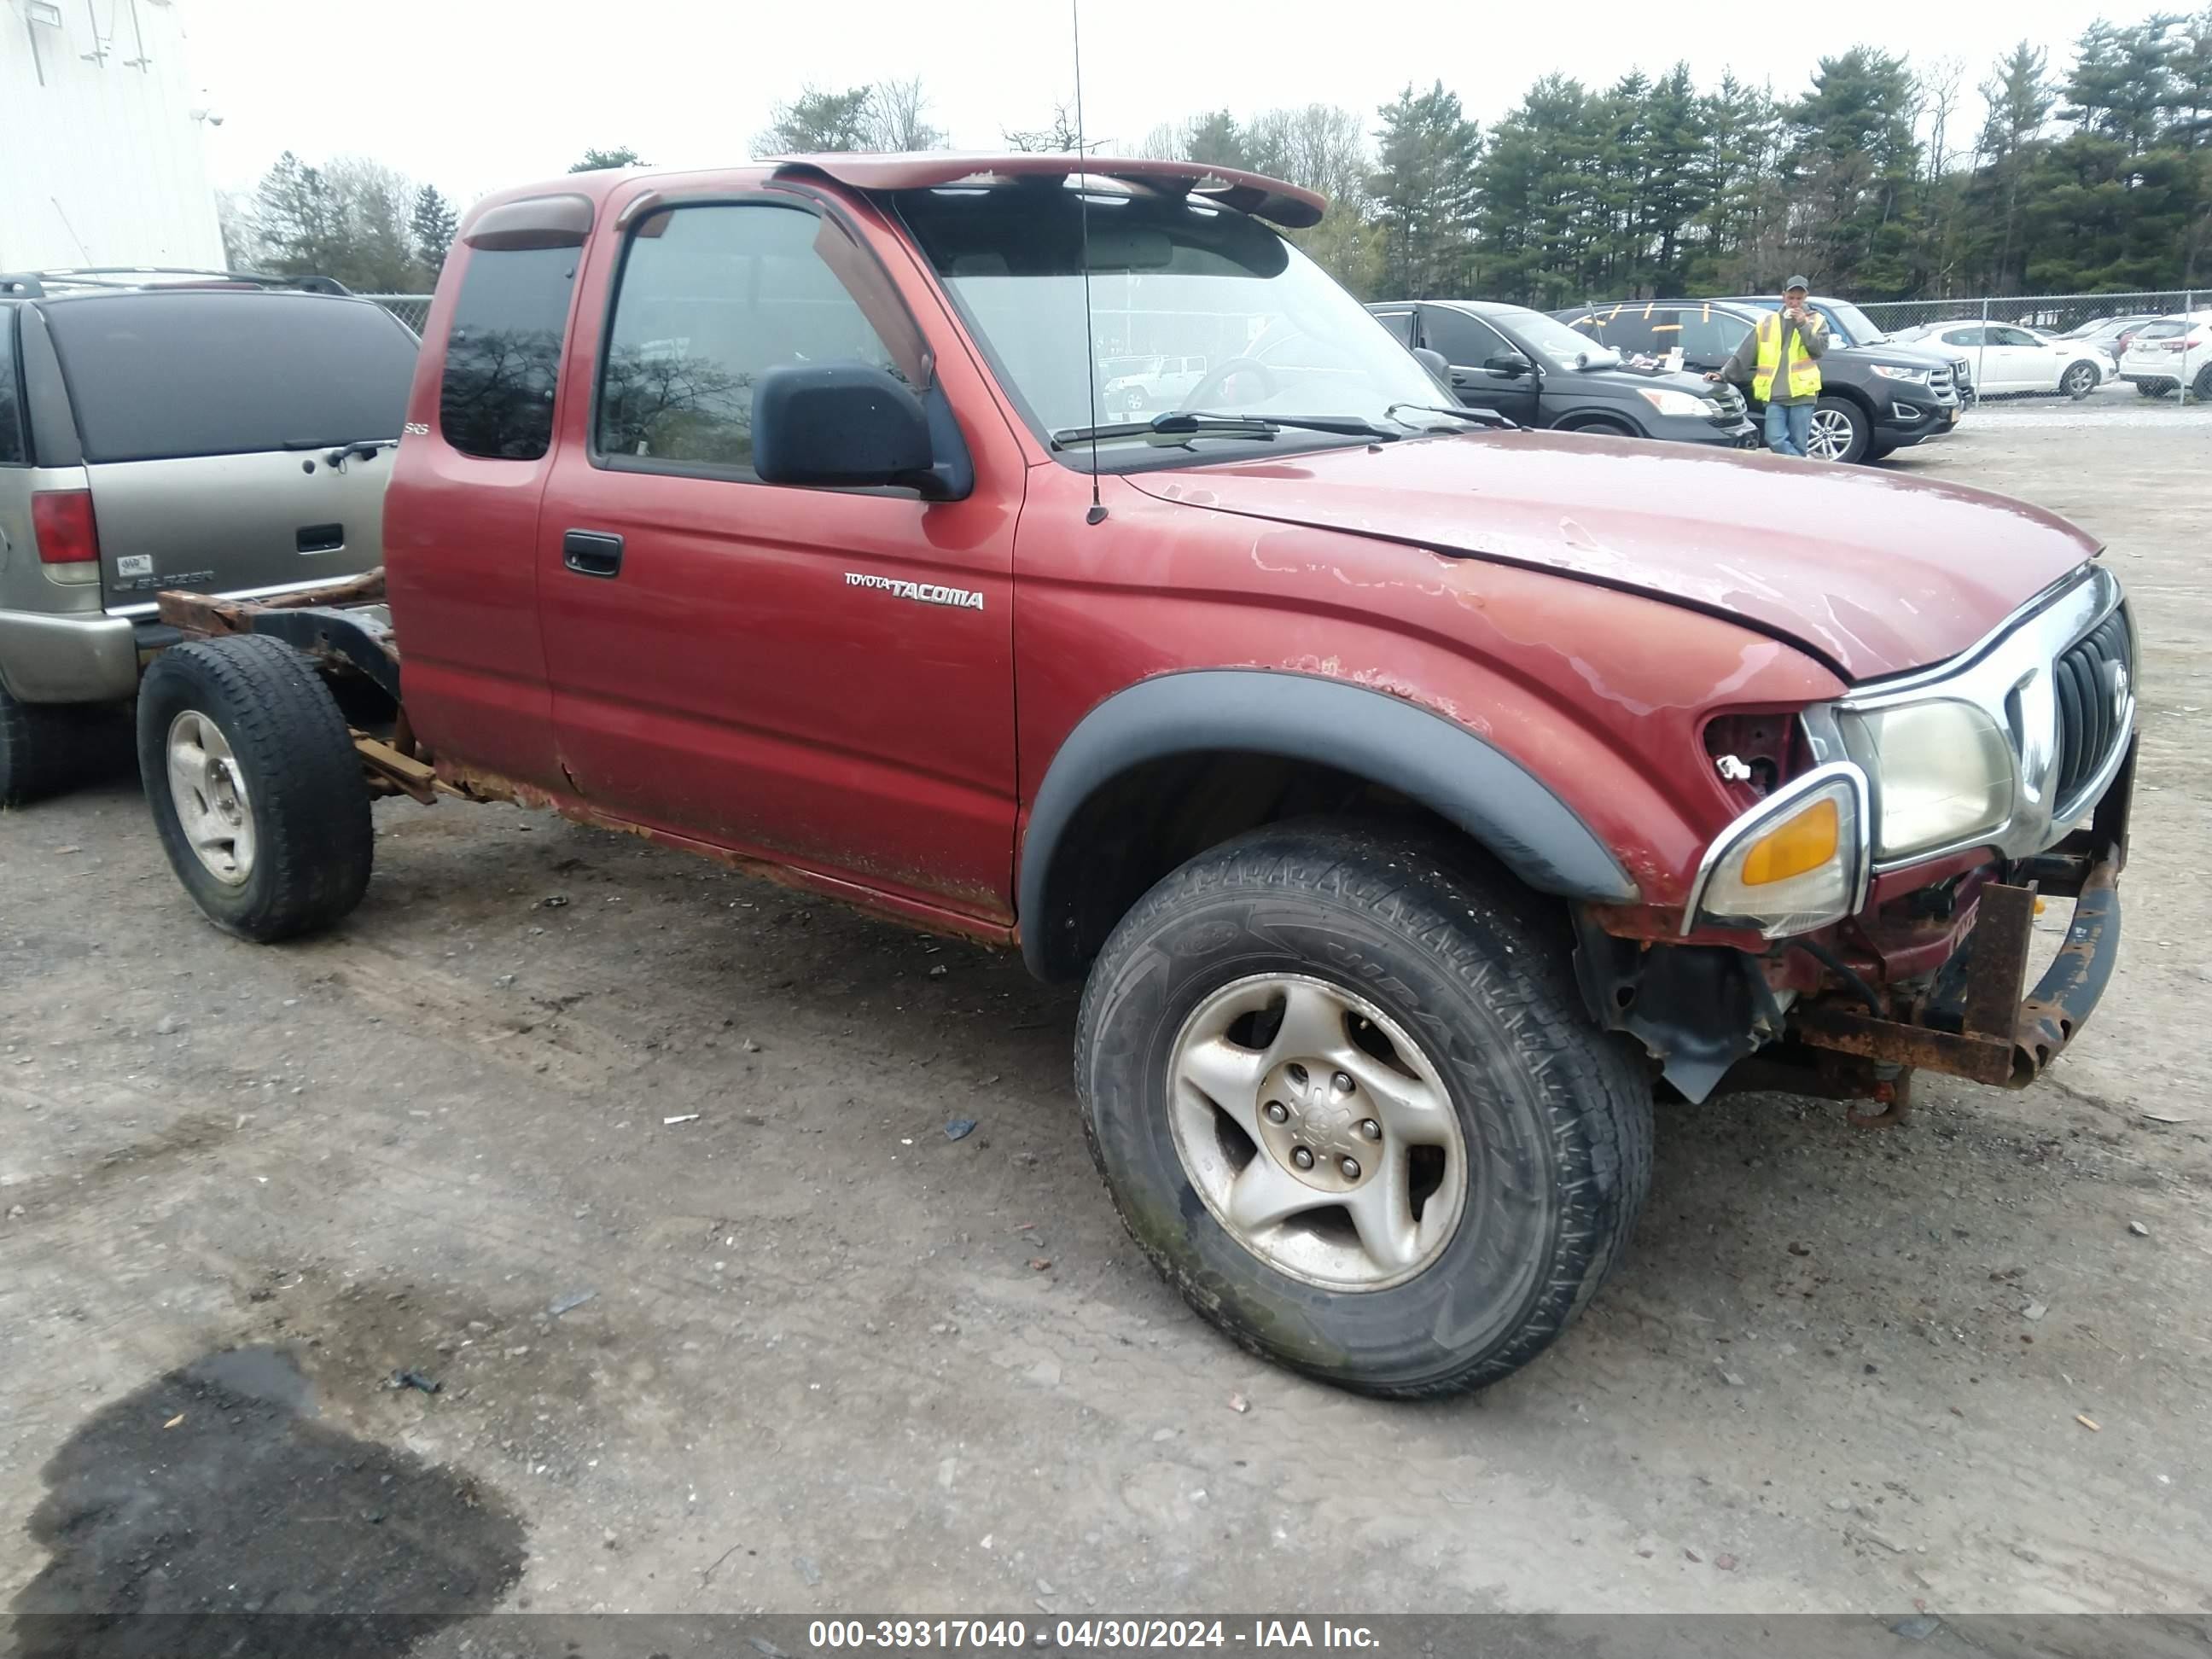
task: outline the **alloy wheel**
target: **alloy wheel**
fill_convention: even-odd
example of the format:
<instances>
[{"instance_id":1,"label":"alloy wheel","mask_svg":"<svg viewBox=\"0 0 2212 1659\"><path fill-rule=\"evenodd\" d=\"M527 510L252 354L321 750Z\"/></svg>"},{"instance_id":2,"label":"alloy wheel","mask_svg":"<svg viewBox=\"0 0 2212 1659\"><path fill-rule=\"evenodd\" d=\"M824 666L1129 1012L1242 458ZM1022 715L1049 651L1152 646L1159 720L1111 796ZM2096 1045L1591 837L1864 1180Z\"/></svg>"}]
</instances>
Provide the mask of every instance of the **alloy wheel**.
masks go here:
<instances>
[{"instance_id":1,"label":"alloy wheel","mask_svg":"<svg viewBox=\"0 0 2212 1659\"><path fill-rule=\"evenodd\" d=\"M252 875L255 854L254 825L246 785L228 740L214 721L197 710L185 709L172 720L167 741L167 779L179 821L189 844L210 872L226 885L243 885Z\"/></svg>"},{"instance_id":2,"label":"alloy wheel","mask_svg":"<svg viewBox=\"0 0 2212 1659\"><path fill-rule=\"evenodd\" d=\"M1401 1025L1355 992L1309 975L1270 973L1237 980L1209 994L1187 1019L1171 1049L1170 1109L1175 1144L1187 1176L1217 1221L1240 1245L1281 1273L1335 1290L1374 1291L1404 1282L1433 1263L1455 1235L1469 1189L1467 1138L1436 1066Z\"/></svg>"}]
</instances>

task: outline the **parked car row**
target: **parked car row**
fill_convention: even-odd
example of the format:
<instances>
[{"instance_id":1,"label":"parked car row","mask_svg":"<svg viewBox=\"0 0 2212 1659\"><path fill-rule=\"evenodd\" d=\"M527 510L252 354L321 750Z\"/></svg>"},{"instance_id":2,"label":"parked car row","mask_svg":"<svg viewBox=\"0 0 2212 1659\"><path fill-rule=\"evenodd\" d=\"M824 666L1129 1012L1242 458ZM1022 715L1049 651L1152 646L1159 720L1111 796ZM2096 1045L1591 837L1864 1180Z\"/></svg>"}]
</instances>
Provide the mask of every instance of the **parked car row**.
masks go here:
<instances>
[{"instance_id":1,"label":"parked car row","mask_svg":"<svg viewBox=\"0 0 2212 1659\"><path fill-rule=\"evenodd\" d=\"M1820 361L1823 392L1813 415L1808 455L1844 463L1869 460L1948 435L1959 423L1962 404L1956 361L1945 355L1915 346L1858 343L1844 331L1838 313L1841 302L1816 299L1808 302L1831 328L1831 347ZM1580 334L1626 356L1662 358L1701 374L1722 367L1756 325L1766 302L1747 300L1623 301L1576 307L1555 314Z\"/></svg>"},{"instance_id":2,"label":"parked car row","mask_svg":"<svg viewBox=\"0 0 2212 1659\"><path fill-rule=\"evenodd\" d=\"M2051 338L2016 325L1968 321L1924 325L1900 331L1893 337L1899 341L1929 344L1966 355L1975 366L1977 381L1982 397L2023 393L2059 393L2077 400L2088 397L2116 371L2113 360L2100 347L2088 342Z\"/></svg>"},{"instance_id":3,"label":"parked car row","mask_svg":"<svg viewBox=\"0 0 2212 1659\"><path fill-rule=\"evenodd\" d=\"M2162 398L2186 386L2193 400L2212 403L2212 309L2145 322L2133 331L2118 365L2119 378L2135 386L2140 395Z\"/></svg>"},{"instance_id":4,"label":"parked car row","mask_svg":"<svg viewBox=\"0 0 2212 1659\"><path fill-rule=\"evenodd\" d=\"M1470 301L1382 302L1368 307L1401 343L1442 356L1453 392L1463 405L1492 410L1520 425L1740 447L1759 447L1741 392L1695 374L1625 367L1622 354L1540 312L1516 306Z\"/></svg>"}]
</instances>

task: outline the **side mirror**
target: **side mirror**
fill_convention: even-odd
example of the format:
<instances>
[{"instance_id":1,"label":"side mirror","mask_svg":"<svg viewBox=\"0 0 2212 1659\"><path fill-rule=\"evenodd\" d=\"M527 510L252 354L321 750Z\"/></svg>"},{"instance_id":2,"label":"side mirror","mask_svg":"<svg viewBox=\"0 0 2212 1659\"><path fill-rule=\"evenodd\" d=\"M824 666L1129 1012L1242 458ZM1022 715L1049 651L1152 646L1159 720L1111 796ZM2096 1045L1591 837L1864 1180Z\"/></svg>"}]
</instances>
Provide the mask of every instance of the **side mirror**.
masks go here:
<instances>
[{"instance_id":1,"label":"side mirror","mask_svg":"<svg viewBox=\"0 0 2212 1659\"><path fill-rule=\"evenodd\" d=\"M920 401L907 386L881 368L856 362L778 366L762 374L755 384L752 411L753 468L763 483L832 488L907 486L933 499L947 493L934 468L930 422Z\"/></svg>"},{"instance_id":2,"label":"side mirror","mask_svg":"<svg viewBox=\"0 0 2212 1659\"><path fill-rule=\"evenodd\" d=\"M1533 368L1528 358L1516 355L1498 355L1486 359L1483 366L1486 371L1510 378L1517 378L1528 372Z\"/></svg>"},{"instance_id":3,"label":"side mirror","mask_svg":"<svg viewBox=\"0 0 2212 1659\"><path fill-rule=\"evenodd\" d=\"M1449 385L1449 364L1443 354L1430 348L1411 348L1412 354L1439 384Z\"/></svg>"}]
</instances>

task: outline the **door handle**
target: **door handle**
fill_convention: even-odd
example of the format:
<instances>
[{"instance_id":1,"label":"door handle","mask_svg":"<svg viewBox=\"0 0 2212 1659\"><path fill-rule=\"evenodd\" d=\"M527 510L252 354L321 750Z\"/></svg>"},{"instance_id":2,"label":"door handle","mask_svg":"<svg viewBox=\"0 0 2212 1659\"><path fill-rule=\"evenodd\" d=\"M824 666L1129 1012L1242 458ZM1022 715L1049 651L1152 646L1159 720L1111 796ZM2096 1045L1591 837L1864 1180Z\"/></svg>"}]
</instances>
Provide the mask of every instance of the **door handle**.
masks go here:
<instances>
[{"instance_id":1,"label":"door handle","mask_svg":"<svg viewBox=\"0 0 2212 1659\"><path fill-rule=\"evenodd\" d=\"M584 575L611 580L620 574L624 539L619 535L577 530L564 532L562 543L563 564L569 571Z\"/></svg>"}]
</instances>

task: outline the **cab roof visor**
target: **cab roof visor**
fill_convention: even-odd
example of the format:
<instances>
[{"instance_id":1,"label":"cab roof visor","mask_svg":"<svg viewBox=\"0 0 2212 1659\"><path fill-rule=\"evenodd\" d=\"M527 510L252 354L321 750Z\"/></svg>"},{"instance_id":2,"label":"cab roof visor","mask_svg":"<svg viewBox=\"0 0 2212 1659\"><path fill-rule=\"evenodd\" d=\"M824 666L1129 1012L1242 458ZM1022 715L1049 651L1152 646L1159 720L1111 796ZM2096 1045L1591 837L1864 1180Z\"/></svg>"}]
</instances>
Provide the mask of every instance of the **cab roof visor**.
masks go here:
<instances>
[{"instance_id":1,"label":"cab roof visor","mask_svg":"<svg viewBox=\"0 0 2212 1659\"><path fill-rule=\"evenodd\" d=\"M521 198L489 207L466 228L460 240L471 248L489 251L512 251L583 246L591 230L594 216L592 203L582 195L563 194Z\"/></svg>"},{"instance_id":2,"label":"cab roof visor","mask_svg":"<svg viewBox=\"0 0 2212 1659\"><path fill-rule=\"evenodd\" d=\"M985 187L1014 180L1078 177L1184 197L1265 219L1285 228L1303 228L1320 222L1326 207L1326 198L1288 183L1245 171L1182 161L1041 154L977 155L933 152L905 155L835 154L772 158L775 178L821 178L864 191L903 191L963 185Z\"/></svg>"}]
</instances>

